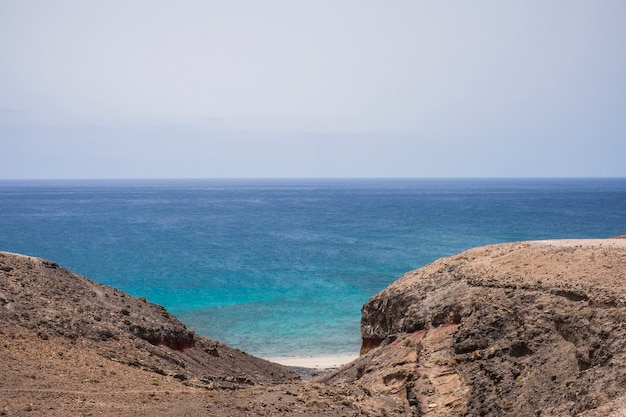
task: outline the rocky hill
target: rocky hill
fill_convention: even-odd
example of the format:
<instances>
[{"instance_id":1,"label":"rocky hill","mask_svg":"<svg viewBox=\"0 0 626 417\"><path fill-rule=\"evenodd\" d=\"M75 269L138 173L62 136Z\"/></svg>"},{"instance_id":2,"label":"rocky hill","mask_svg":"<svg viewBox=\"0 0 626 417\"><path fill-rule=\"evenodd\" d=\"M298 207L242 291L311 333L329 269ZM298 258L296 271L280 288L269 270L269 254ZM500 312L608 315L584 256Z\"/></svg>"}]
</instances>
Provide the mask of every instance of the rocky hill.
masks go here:
<instances>
[{"instance_id":1,"label":"rocky hill","mask_svg":"<svg viewBox=\"0 0 626 417\"><path fill-rule=\"evenodd\" d=\"M253 416L291 415L330 416L579 416L583 417L626 416L626 239L602 239L510 243L477 248L438 261L406 274L362 306L362 355L356 361L306 382L291 370L195 335L161 307L66 271L52 261L0 252L0 415L62 416L85 415L145 416Z\"/></svg>"},{"instance_id":2,"label":"rocky hill","mask_svg":"<svg viewBox=\"0 0 626 417\"><path fill-rule=\"evenodd\" d=\"M362 387L371 394L370 400L399 414L426 416L626 416L626 239L572 240L515 243L476 248L452 257L441 259L421 269L408 273L371 299L362 309L362 356L355 362L322 377L321 381L330 384L351 384Z\"/></svg>"},{"instance_id":3,"label":"rocky hill","mask_svg":"<svg viewBox=\"0 0 626 417\"><path fill-rule=\"evenodd\" d=\"M194 334L162 307L94 282L71 272L50 261L0 251L0 415L59 416L105 415L112 416L188 416L225 415L231 416L296 414L337 416L364 413L380 415L377 411L369 412L351 399L358 393L349 390L341 392L318 384L303 383L298 375L286 367L263 360Z\"/></svg>"}]
</instances>

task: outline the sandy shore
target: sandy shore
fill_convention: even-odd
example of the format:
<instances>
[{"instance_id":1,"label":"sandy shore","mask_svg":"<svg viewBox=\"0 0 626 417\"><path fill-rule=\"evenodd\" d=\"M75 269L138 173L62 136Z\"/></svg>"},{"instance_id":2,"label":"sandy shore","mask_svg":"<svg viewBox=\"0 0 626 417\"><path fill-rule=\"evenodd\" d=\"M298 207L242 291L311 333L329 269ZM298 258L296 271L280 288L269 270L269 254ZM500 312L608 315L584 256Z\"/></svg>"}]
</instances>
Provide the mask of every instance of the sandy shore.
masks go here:
<instances>
[{"instance_id":1,"label":"sandy shore","mask_svg":"<svg viewBox=\"0 0 626 417\"><path fill-rule=\"evenodd\" d=\"M538 245L544 245L556 247L575 247L577 246L586 248L601 247L626 248L626 235L625 235L607 239L570 239L548 240L542 240L523 242Z\"/></svg>"},{"instance_id":2,"label":"sandy shore","mask_svg":"<svg viewBox=\"0 0 626 417\"><path fill-rule=\"evenodd\" d=\"M358 358L358 354L352 355L331 355L304 357L279 357L263 358L273 362L287 366L318 369L324 369L335 368L350 362Z\"/></svg>"}]
</instances>

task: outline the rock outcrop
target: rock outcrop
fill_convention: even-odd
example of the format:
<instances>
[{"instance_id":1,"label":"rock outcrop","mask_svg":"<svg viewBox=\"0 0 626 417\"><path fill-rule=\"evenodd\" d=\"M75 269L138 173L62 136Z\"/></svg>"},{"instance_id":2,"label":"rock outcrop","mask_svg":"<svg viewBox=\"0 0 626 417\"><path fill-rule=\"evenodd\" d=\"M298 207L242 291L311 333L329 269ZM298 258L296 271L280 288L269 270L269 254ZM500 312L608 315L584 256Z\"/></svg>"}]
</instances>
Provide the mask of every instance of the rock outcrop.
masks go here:
<instances>
[{"instance_id":1,"label":"rock outcrop","mask_svg":"<svg viewBox=\"0 0 626 417\"><path fill-rule=\"evenodd\" d=\"M329 416L537 416L626 417L626 239L525 242L487 246L442 259L405 275L368 301L362 308L362 354L356 361L309 381L302 381L290 370L196 335L161 307L66 271L51 261L0 252L0 415L63 416L69 415L166 416L202 415L259 416L286 415Z\"/></svg>"},{"instance_id":2,"label":"rock outcrop","mask_svg":"<svg viewBox=\"0 0 626 417\"><path fill-rule=\"evenodd\" d=\"M482 247L439 260L421 269L406 274L367 302L362 309L362 355L358 360L320 378L321 383L362 387L368 394L367 400L399 415L436 416L626 416L626 239L521 242Z\"/></svg>"},{"instance_id":3,"label":"rock outcrop","mask_svg":"<svg viewBox=\"0 0 626 417\"><path fill-rule=\"evenodd\" d=\"M73 416L96 415L119 416L257 416L292 415L325 416L361 415L382 416L384 411L366 408L354 400L361 392L357 389L338 390L333 387L305 382L289 368L249 355L244 352L194 334L162 307L94 282L71 272L50 261L21 255L0 252L0 416Z\"/></svg>"},{"instance_id":4,"label":"rock outcrop","mask_svg":"<svg viewBox=\"0 0 626 417\"><path fill-rule=\"evenodd\" d=\"M59 338L86 346L107 358L165 375L174 375L191 383L203 386L236 386L238 382L244 381L248 384L278 383L298 376L283 367L246 354L241 351L197 336L163 308L142 298L136 298L116 289L99 284L62 268L56 263L42 259L7 253L0 253L0 321L35 332L40 339Z\"/></svg>"}]
</instances>

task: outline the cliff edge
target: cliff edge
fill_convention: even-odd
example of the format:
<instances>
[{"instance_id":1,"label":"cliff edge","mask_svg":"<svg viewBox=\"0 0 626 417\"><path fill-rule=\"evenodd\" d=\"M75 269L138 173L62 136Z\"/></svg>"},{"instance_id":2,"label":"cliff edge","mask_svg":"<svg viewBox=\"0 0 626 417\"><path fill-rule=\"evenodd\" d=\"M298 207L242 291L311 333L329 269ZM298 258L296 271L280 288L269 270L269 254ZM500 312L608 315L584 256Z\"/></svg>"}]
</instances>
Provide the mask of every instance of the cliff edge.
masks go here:
<instances>
[{"instance_id":1,"label":"cliff edge","mask_svg":"<svg viewBox=\"0 0 626 417\"><path fill-rule=\"evenodd\" d=\"M528 241L488 246L440 259L418 270L407 273L362 306L362 354L356 361L306 382L288 369L194 334L161 307L88 280L46 260L8 253L0 254L0 415L46 416L101 415L132 416L259 415L358 416L535 416L626 417L626 239Z\"/></svg>"},{"instance_id":2,"label":"cliff edge","mask_svg":"<svg viewBox=\"0 0 626 417\"><path fill-rule=\"evenodd\" d=\"M368 301L362 308L362 355L358 360L320 378L326 384L359 386L368 393L368 400L400 415L433 416L626 416L626 238L595 240L566 240L523 242L482 247L438 260L423 268L406 274Z\"/></svg>"}]
</instances>

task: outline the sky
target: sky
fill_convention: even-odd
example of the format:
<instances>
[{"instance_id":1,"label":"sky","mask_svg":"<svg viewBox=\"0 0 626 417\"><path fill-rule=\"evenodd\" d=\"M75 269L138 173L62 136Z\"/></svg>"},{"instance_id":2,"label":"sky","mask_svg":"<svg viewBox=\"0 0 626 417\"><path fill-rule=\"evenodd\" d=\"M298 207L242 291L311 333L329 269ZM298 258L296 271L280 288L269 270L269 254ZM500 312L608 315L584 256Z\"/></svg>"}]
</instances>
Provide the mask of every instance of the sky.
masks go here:
<instances>
[{"instance_id":1,"label":"sky","mask_svg":"<svg viewBox=\"0 0 626 417\"><path fill-rule=\"evenodd\" d=\"M622 0L427 1L313 0L160 1L148 0L69 1L0 0L0 179L107 178L291 178L346 177L626 177L626 2Z\"/></svg>"}]
</instances>

